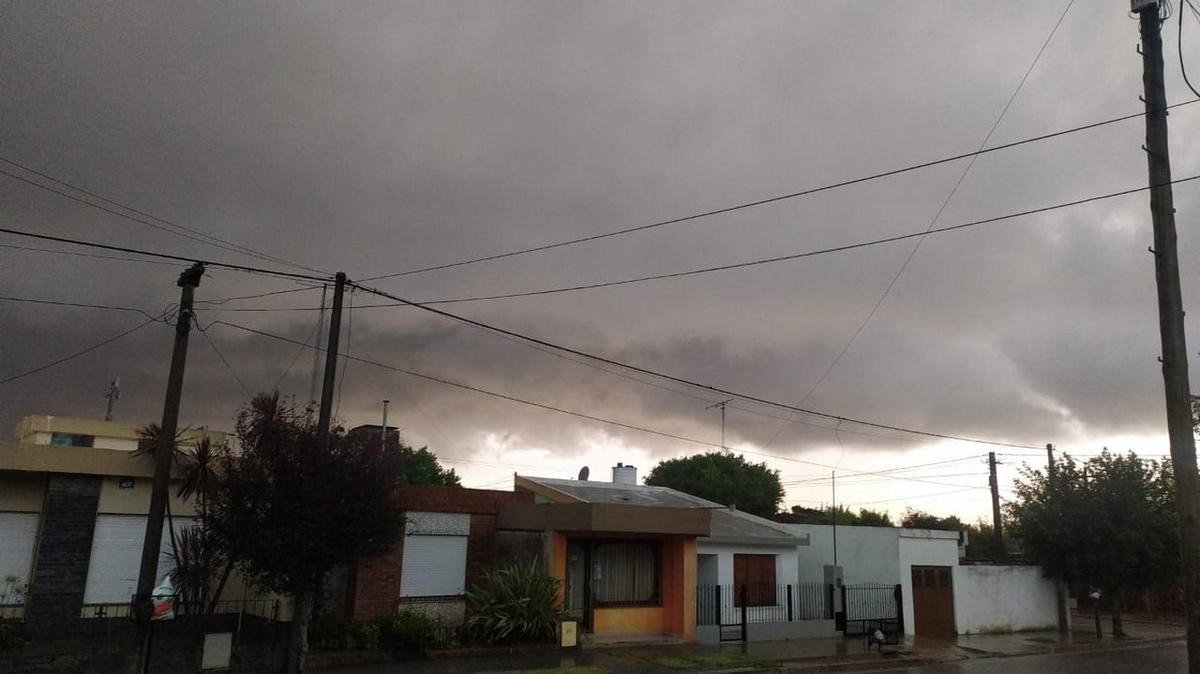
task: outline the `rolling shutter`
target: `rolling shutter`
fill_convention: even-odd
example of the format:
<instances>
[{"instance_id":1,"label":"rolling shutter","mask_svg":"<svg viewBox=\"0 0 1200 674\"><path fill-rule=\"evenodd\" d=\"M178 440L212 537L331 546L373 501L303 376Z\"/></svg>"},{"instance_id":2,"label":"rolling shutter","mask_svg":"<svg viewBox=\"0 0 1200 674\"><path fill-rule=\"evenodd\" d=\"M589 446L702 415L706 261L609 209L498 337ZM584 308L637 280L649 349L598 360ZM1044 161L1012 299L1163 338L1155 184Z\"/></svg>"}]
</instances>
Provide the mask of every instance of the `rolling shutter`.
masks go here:
<instances>
[{"instance_id":1,"label":"rolling shutter","mask_svg":"<svg viewBox=\"0 0 1200 674\"><path fill-rule=\"evenodd\" d=\"M84 604L111 603L129 603L136 589L147 518L142 515L112 515L102 514L97 516L92 545L84 596ZM173 568L170 538L165 521L160 551L156 584ZM175 531L193 526L192 518L174 517Z\"/></svg>"},{"instance_id":2,"label":"rolling shutter","mask_svg":"<svg viewBox=\"0 0 1200 674\"><path fill-rule=\"evenodd\" d=\"M470 515L449 513L409 512L406 516L406 531L402 560L400 597L425 597L462 595L465 590L466 558Z\"/></svg>"},{"instance_id":3,"label":"rolling shutter","mask_svg":"<svg viewBox=\"0 0 1200 674\"><path fill-rule=\"evenodd\" d=\"M0 512L0 565L0 582L9 575L17 576L21 581L26 582L30 580L39 519L39 515L35 513Z\"/></svg>"}]
</instances>

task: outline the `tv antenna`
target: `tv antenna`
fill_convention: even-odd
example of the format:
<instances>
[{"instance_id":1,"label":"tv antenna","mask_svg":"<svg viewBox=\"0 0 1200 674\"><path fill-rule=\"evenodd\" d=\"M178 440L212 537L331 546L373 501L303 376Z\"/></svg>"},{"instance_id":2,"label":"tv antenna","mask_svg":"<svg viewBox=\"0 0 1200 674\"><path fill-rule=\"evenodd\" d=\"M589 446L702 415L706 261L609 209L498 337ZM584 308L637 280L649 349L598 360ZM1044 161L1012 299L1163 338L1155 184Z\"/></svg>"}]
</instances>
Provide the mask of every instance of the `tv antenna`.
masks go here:
<instances>
[{"instance_id":1,"label":"tv antenna","mask_svg":"<svg viewBox=\"0 0 1200 674\"><path fill-rule=\"evenodd\" d=\"M726 416L726 405L733 400L729 399L708 406L704 409L708 410L719 407L721 415L721 442L720 444L723 451L727 453L729 450L726 444L725 434Z\"/></svg>"}]
</instances>

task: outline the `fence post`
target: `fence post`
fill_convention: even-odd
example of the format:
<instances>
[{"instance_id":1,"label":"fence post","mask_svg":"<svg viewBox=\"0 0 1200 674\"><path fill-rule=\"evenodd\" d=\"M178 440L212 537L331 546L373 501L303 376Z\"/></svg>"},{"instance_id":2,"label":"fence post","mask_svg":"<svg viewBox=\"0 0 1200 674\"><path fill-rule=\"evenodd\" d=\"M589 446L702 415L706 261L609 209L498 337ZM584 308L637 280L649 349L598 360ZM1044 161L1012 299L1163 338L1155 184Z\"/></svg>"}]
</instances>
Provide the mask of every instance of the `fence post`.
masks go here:
<instances>
[{"instance_id":1,"label":"fence post","mask_svg":"<svg viewBox=\"0 0 1200 674\"><path fill-rule=\"evenodd\" d=\"M841 610L835 613L836 627L845 633L848 628L848 614L847 587L843 583L840 587Z\"/></svg>"},{"instance_id":2,"label":"fence post","mask_svg":"<svg viewBox=\"0 0 1200 674\"><path fill-rule=\"evenodd\" d=\"M719 628L722 623L721 613L722 595L722 589L721 585L713 585L714 596L715 616L716 624Z\"/></svg>"},{"instance_id":3,"label":"fence post","mask_svg":"<svg viewBox=\"0 0 1200 674\"><path fill-rule=\"evenodd\" d=\"M740 590L741 618L741 638L744 644L747 639L747 598L746 585L741 585Z\"/></svg>"},{"instance_id":4,"label":"fence post","mask_svg":"<svg viewBox=\"0 0 1200 674\"><path fill-rule=\"evenodd\" d=\"M835 619L834 606L834 584L828 584L826 590L826 609L825 613L827 619Z\"/></svg>"},{"instance_id":5,"label":"fence post","mask_svg":"<svg viewBox=\"0 0 1200 674\"><path fill-rule=\"evenodd\" d=\"M787 597L787 622L792 622L794 613L793 606L792 585L788 584L786 587Z\"/></svg>"},{"instance_id":6,"label":"fence post","mask_svg":"<svg viewBox=\"0 0 1200 674\"><path fill-rule=\"evenodd\" d=\"M901 640L905 634L904 625L903 607L902 594L902 584L895 584L894 593L896 604L896 610L898 630Z\"/></svg>"}]
</instances>

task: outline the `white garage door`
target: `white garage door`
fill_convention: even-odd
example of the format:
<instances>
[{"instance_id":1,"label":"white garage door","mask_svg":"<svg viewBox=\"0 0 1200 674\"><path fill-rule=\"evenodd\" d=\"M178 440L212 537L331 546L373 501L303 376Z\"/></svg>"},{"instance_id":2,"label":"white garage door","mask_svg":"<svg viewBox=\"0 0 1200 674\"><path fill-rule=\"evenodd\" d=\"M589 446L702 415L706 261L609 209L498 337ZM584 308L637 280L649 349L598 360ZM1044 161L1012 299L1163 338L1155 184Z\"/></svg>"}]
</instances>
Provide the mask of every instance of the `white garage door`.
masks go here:
<instances>
[{"instance_id":1,"label":"white garage door","mask_svg":"<svg viewBox=\"0 0 1200 674\"><path fill-rule=\"evenodd\" d=\"M0 584L6 576L17 576L24 584L30 580L39 518L38 513L24 513L0 512L0 565Z\"/></svg>"},{"instance_id":2,"label":"white garage door","mask_svg":"<svg viewBox=\"0 0 1200 674\"><path fill-rule=\"evenodd\" d=\"M464 593L467 543L467 536L439 536L411 535L405 537L401 575L401 597L419 597L460 595Z\"/></svg>"},{"instance_id":3,"label":"white garage door","mask_svg":"<svg viewBox=\"0 0 1200 674\"><path fill-rule=\"evenodd\" d=\"M135 594L147 517L139 515L97 515L83 603L128 603ZM163 578L173 567L170 555L170 540L165 521L158 565L158 579ZM192 518L175 517L174 521L176 532L192 526Z\"/></svg>"}]
</instances>

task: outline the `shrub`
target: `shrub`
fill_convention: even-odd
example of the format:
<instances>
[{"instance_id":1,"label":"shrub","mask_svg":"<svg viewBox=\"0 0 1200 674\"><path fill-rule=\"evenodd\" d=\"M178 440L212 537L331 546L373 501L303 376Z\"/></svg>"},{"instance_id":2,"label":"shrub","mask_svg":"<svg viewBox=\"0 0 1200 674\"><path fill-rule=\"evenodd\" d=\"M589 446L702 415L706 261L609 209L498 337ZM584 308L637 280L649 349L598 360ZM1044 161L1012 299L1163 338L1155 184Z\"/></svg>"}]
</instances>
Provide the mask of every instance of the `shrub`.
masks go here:
<instances>
[{"instance_id":1,"label":"shrub","mask_svg":"<svg viewBox=\"0 0 1200 674\"><path fill-rule=\"evenodd\" d=\"M350 636L350 625L345 621L328 614L322 614L313 620L309 628L308 638L311 644L315 647L327 650L343 650L347 647Z\"/></svg>"},{"instance_id":2,"label":"shrub","mask_svg":"<svg viewBox=\"0 0 1200 674\"><path fill-rule=\"evenodd\" d=\"M396 613L381 618L376 622L379 632L379 641L386 648L397 650L412 654L418 654L428 649L448 646L452 641L450 631L440 618L417 610L404 609Z\"/></svg>"},{"instance_id":3,"label":"shrub","mask_svg":"<svg viewBox=\"0 0 1200 674\"><path fill-rule=\"evenodd\" d=\"M362 650L374 650L378 648L380 643L380 627L374 623L369 622L355 621L350 625L350 635L357 649Z\"/></svg>"},{"instance_id":4,"label":"shrub","mask_svg":"<svg viewBox=\"0 0 1200 674\"><path fill-rule=\"evenodd\" d=\"M551 577L534 562L497 568L486 571L480 581L467 595L468 613L465 626L474 637L487 644L534 643L554 641L559 613L559 581Z\"/></svg>"}]
</instances>

